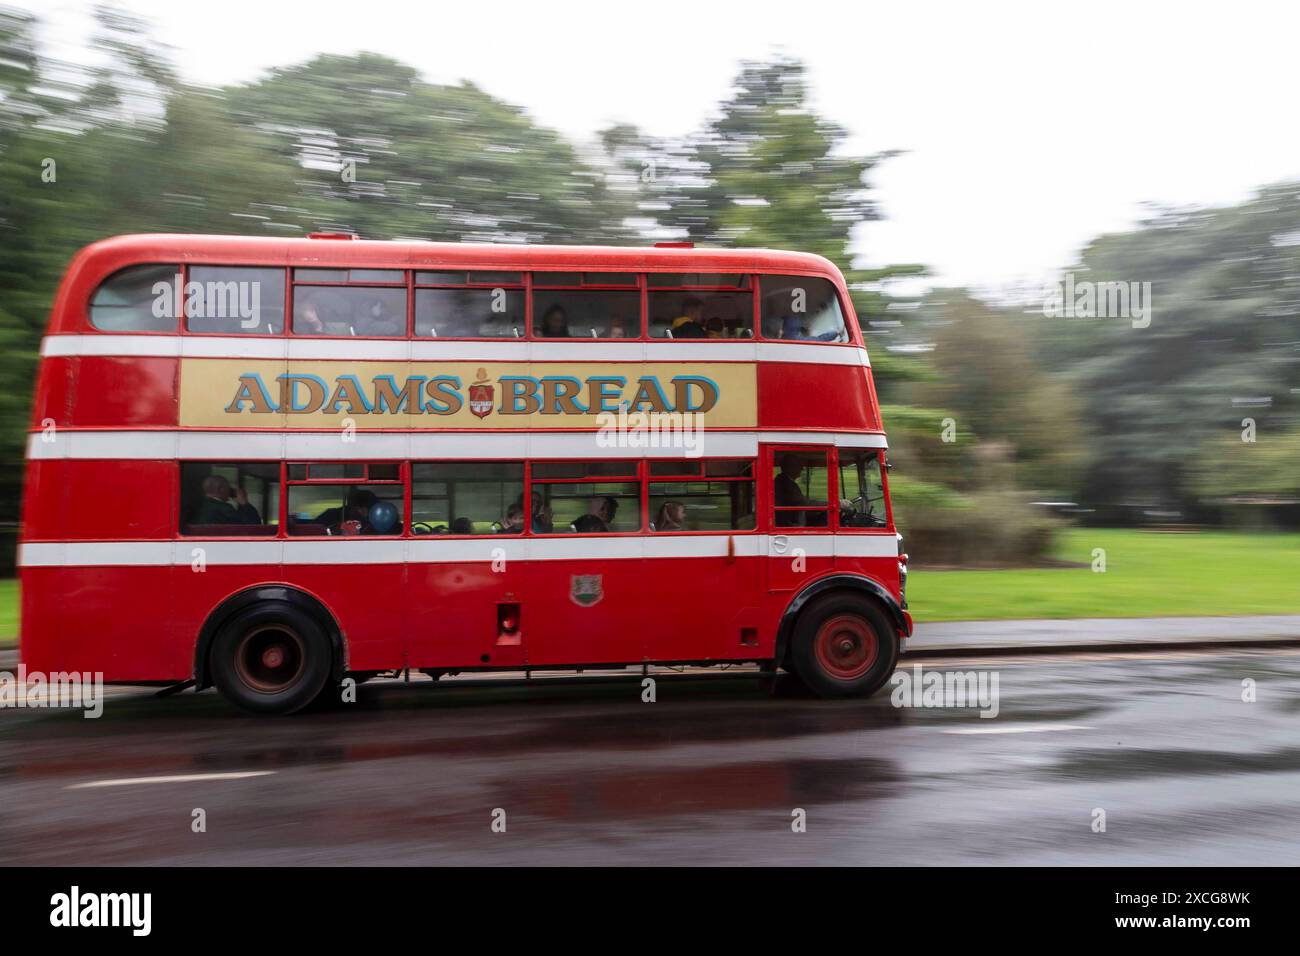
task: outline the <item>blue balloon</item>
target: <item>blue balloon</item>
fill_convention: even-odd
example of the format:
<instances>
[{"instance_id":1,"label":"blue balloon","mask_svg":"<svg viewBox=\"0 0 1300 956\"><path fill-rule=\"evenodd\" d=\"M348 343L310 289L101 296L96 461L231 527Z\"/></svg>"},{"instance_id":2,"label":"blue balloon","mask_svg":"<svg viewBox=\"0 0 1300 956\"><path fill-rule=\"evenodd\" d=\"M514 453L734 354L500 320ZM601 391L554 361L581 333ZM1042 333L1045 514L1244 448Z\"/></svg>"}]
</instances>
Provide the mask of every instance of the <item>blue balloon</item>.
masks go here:
<instances>
[{"instance_id":1,"label":"blue balloon","mask_svg":"<svg viewBox=\"0 0 1300 956\"><path fill-rule=\"evenodd\" d=\"M374 533L381 534L392 533L398 524L398 512L394 504L384 501L379 501L371 506L368 513L368 521Z\"/></svg>"}]
</instances>

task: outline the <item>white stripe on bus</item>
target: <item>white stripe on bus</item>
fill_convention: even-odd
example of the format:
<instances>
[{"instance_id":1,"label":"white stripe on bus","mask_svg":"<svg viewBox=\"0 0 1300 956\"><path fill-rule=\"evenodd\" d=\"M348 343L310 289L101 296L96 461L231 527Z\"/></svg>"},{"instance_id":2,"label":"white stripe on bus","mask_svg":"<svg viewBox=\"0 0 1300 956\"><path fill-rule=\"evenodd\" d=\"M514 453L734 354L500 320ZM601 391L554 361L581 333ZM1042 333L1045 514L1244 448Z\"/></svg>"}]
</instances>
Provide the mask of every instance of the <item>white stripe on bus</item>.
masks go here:
<instances>
[{"instance_id":1,"label":"white stripe on bus","mask_svg":"<svg viewBox=\"0 0 1300 956\"><path fill-rule=\"evenodd\" d=\"M246 779L276 774L279 771L261 770L262 771L218 772L111 779L86 782L67 786L64 790L75 790L127 786L218 781Z\"/></svg>"},{"instance_id":2,"label":"white stripe on bus","mask_svg":"<svg viewBox=\"0 0 1300 956\"><path fill-rule=\"evenodd\" d=\"M519 562L576 560L673 559L727 556L729 538L736 557L764 556L792 561L801 550L806 557L896 558L898 554L897 537L891 533L874 533L761 535L748 533L668 536L523 538L503 535L485 535L457 540L431 536L403 539L321 538L260 541L198 538L164 541L80 542L74 541L22 543L17 561L21 567L151 567L190 566L200 555L206 565L351 565L449 563L486 563L502 559Z\"/></svg>"},{"instance_id":3,"label":"white stripe on bus","mask_svg":"<svg viewBox=\"0 0 1300 956\"><path fill-rule=\"evenodd\" d=\"M666 340L652 342L569 339L561 343L539 341L459 342L430 339L408 340L281 338L266 336L194 336L137 334L64 334L45 336L41 346L41 356L97 356L323 360L464 361L500 362L513 361L604 361L627 362L658 361L696 361L783 362L870 367L868 354L865 348L819 343L730 341L708 342L681 342Z\"/></svg>"},{"instance_id":4,"label":"white stripe on bus","mask_svg":"<svg viewBox=\"0 0 1300 956\"><path fill-rule=\"evenodd\" d=\"M35 460L68 459L101 460L282 460L483 459L643 458L756 457L759 443L834 445L844 448L886 448L885 435L858 433L759 431L703 431L692 454L683 448L623 447L603 445L597 431L559 433L526 431L462 432L443 431L373 432L358 431L343 442L340 430L313 431L91 430L57 429L50 433L34 432L28 437L27 458Z\"/></svg>"}]
</instances>

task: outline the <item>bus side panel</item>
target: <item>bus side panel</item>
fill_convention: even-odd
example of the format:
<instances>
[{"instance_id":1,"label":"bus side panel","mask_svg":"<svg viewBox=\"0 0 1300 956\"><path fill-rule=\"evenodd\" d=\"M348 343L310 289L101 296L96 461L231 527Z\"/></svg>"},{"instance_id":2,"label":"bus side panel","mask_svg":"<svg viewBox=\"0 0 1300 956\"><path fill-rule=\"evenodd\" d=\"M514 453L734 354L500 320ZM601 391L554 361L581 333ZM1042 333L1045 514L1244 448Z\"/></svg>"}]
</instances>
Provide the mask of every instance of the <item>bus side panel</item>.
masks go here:
<instances>
[{"instance_id":1,"label":"bus side panel","mask_svg":"<svg viewBox=\"0 0 1300 956\"><path fill-rule=\"evenodd\" d=\"M863 366L760 362L757 366L760 422L763 428L808 428L813 425L820 430L874 431L880 429L880 418Z\"/></svg>"},{"instance_id":2,"label":"bus side panel","mask_svg":"<svg viewBox=\"0 0 1300 956\"><path fill-rule=\"evenodd\" d=\"M26 463L23 488L22 519L21 531L23 540L41 539L62 540L66 526L66 486L59 480L62 473L58 461L28 459Z\"/></svg>"},{"instance_id":3,"label":"bus side panel","mask_svg":"<svg viewBox=\"0 0 1300 956\"><path fill-rule=\"evenodd\" d=\"M71 422L75 383L76 358L48 357L41 360L37 381L37 386L32 406L31 426L35 429L45 429L47 421L63 427Z\"/></svg>"},{"instance_id":4,"label":"bus side panel","mask_svg":"<svg viewBox=\"0 0 1300 956\"><path fill-rule=\"evenodd\" d=\"M646 559L646 587L659 598L652 599L646 615L646 654L651 660L672 661L733 660L751 655L759 656L757 643L771 628L762 628L758 606L763 588L763 558L756 556L728 558L720 557Z\"/></svg>"},{"instance_id":5,"label":"bus side panel","mask_svg":"<svg viewBox=\"0 0 1300 956\"><path fill-rule=\"evenodd\" d=\"M83 459L30 461L28 467L28 491L24 530L24 540L81 540L168 539L174 535L177 471L175 462L140 460L107 461Z\"/></svg>"},{"instance_id":6,"label":"bus side panel","mask_svg":"<svg viewBox=\"0 0 1300 956\"><path fill-rule=\"evenodd\" d=\"M175 358L86 356L78 359L49 359L45 361L72 361L78 363L75 369L76 383L70 425L81 427L108 426L122 428L149 426L175 426L178 421L177 395L179 360Z\"/></svg>"},{"instance_id":7,"label":"bus side panel","mask_svg":"<svg viewBox=\"0 0 1300 956\"><path fill-rule=\"evenodd\" d=\"M679 581L677 573L665 574L662 580L648 580L644 560L633 557L530 561L528 569L528 590L522 617L528 637L528 659L531 666L598 663L634 663L646 659L646 631L656 626L658 607L674 598L672 585ZM628 539L610 538L606 541L620 541Z\"/></svg>"},{"instance_id":8,"label":"bus side panel","mask_svg":"<svg viewBox=\"0 0 1300 956\"><path fill-rule=\"evenodd\" d=\"M417 668L464 668L490 666L521 667L528 661L529 644L544 622L535 618L524 600L529 563L523 560L505 560L494 566L491 560L414 563L408 566L408 585L406 597L406 645L410 666ZM521 626L515 635L501 635L499 627L499 605L521 605ZM497 542L490 538L483 542L485 556Z\"/></svg>"},{"instance_id":9,"label":"bus side panel","mask_svg":"<svg viewBox=\"0 0 1300 956\"><path fill-rule=\"evenodd\" d=\"M101 672L105 681L180 681L192 676L192 646L187 650L173 639L174 593L172 567L27 567L22 574L22 660L31 671L82 671Z\"/></svg>"}]
</instances>

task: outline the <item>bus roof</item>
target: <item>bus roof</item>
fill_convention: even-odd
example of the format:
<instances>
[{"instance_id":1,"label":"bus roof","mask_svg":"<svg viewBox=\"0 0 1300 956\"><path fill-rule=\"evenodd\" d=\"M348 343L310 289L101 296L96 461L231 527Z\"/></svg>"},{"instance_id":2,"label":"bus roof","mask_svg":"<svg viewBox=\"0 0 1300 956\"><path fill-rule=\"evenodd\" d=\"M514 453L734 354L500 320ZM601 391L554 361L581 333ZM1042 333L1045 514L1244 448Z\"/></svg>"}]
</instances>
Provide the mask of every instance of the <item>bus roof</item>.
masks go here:
<instances>
[{"instance_id":1,"label":"bus roof","mask_svg":"<svg viewBox=\"0 0 1300 956\"><path fill-rule=\"evenodd\" d=\"M706 271L787 273L820 275L842 282L838 268L820 255L779 250L626 246L580 246L439 242L419 240L381 240L347 239L335 236L289 238L174 234L140 234L115 237L91 244L77 256L69 270L69 279L82 277L74 273L92 273L84 278L96 281L127 265L148 262L203 262L212 264L324 267L335 266L409 268L457 266L463 268L574 271L589 269L632 271Z\"/></svg>"}]
</instances>

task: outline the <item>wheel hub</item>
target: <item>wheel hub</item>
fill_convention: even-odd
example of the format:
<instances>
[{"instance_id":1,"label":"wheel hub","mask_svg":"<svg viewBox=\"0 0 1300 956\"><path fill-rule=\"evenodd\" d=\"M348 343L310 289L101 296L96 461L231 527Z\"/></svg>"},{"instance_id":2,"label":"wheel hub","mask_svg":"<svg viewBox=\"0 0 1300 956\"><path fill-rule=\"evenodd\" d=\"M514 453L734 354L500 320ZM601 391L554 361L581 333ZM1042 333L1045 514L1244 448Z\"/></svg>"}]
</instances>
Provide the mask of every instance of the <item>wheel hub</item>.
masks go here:
<instances>
[{"instance_id":1,"label":"wheel hub","mask_svg":"<svg viewBox=\"0 0 1300 956\"><path fill-rule=\"evenodd\" d=\"M879 642L875 631L867 621L856 615L846 614L834 617L822 623L814 640L814 649L818 664L829 677L840 680L855 680L867 673L876 662L879 652Z\"/></svg>"},{"instance_id":2,"label":"wheel hub","mask_svg":"<svg viewBox=\"0 0 1300 956\"><path fill-rule=\"evenodd\" d=\"M246 686L260 693L279 693L293 686L302 676L306 668L306 646L301 636L291 629L277 625L255 628L243 636L236 651L235 662L238 677Z\"/></svg>"}]
</instances>

